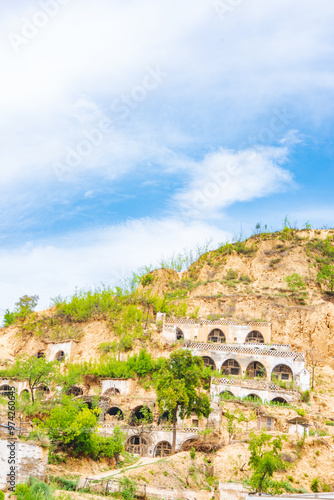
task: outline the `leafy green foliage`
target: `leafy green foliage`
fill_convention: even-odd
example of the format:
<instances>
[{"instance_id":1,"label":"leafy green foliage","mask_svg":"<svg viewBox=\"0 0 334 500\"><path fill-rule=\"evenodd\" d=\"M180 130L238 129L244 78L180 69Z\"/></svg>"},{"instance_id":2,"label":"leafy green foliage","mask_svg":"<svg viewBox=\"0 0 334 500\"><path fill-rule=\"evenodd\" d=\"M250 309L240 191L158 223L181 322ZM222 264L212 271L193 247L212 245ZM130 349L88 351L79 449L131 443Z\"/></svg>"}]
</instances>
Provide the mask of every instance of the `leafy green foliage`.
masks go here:
<instances>
[{"instance_id":1,"label":"leafy green foliage","mask_svg":"<svg viewBox=\"0 0 334 500\"><path fill-rule=\"evenodd\" d=\"M154 282L154 278L152 274L146 274L141 280L140 282L143 287L145 287L152 284Z\"/></svg>"},{"instance_id":2,"label":"leafy green foliage","mask_svg":"<svg viewBox=\"0 0 334 500\"><path fill-rule=\"evenodd\" d=\"M314 478L316 479L313 479L310 486L311 490L315 493L318 493L320 489L320 482L318 478Z\"/></svg>"},{"instance_id":3,"label":"leafy green foliage","mask_svg":"<svg viewBox=\"0 0 334 500\"><path fill-rule=\"evenodd\" d=\"M310 401L310 392L311 391L307 390L303 392L301 396L301 401L307 403Z\"/></svg>"},{"instance_id":4,"label":"leafy green foliage","mask_svg":"<svg viewBox=\"0 0 334 500\"><path fill-rule=\"evenodd\" d=\"M135 481L127 477L123 477L119 482L119 486L120 486L119 490L121 495L122 500L134 500L136 496L137 487Z\"/></svg>"},{"instance_id":5,"label":"leafy green foliage","mask_svg":"<svg viewBox=\"0 0 334 500\"><path fill-rule=\"evenodd\" d=\"M260 494L263 492L271 492L275 484L271 479L275 471L284 470L286 465L281 456L282 444L284 438L286 441L286 436L278 437L274 438L263 431L260 434L250 433L249 450L251 454L248 464L252 472L249 482L249 485L252 489Z\"/></svg>"},{"instance_id":6,"label":"leafy green foliage","mask_svg":"<svg viewBox=\"0 0 334 500\"><path fill-rule=\"evenodd\" d=\"M37 295L32 296L24 295L16 302L14 312L10 312L7 308L4 315L3 326L9 326L15 323L16 321L25 319L28 315L32 314L32 313L36 306L40 297Z\"/></svg>"},{"instance_id":7,"label":"leafy green foliage","mask_svg":"<svg viewBox=\"0 0 334 500\"><path fill-rule=\"evenodd\" d=\"M334 265L324 264L320 270L317 275L317 281L322 284L324 284L332 293L334 289Z\"/></svg>"},{"instance_id":8,"label":"leafy green foliage","mask_svg":"<svg viewBox=\"0 0 334 500\"><path fill-rule=\"evenodd\" d=\"M172 448L175 452L176 426L176 419L179 410L181 419L194 413L199 417L208 416L211 410L210 405L210 400L203 390L203 386L212 373L210 369L204 368L203 361L200 357L193 356L191 352L187 350L180 350L172 353L169 359L165 360L156 378L157 401L161 412L168 411L169 415L172 415L173 423L173 443Z\"/></svg>"},{"instance_id":9,"label":"leafy green foliage","mask_svg":"<svg viewBox=\"0 0 334 500\"><path fill-rule=\"evenodd\" d=\"M57 362L48 362L44 357L38 358L34 356L30 357L25 355L16 359L15 363L12 367L0 371L0 376L7 377L18 377L22 380L28 381L33 404L35 400L34 390L40 385L48 385L52 380L56 370Z\"/></svg>"},{"instance_id":10,"label":"leafy green foliage","mask_svg":"<svg viewBox=\"0 0 334 500\"><path fill-rule=\"evenodd\" d=\"M298 294L306 289L306 285L304 277L301 276L297 273L292 273L291 275L287 276L284 278L290 291L294 294Z\"/></svg>"},{"instance_id":11,"label":"leafy green foliage","mask_svg":"<svg viewBox=\"0 0 334 500\"><path fill-rule=\"evenodd\" d=\"M68 491L75 491L77 488L78 484L78 480L74 481L69 479L58 476L54 477L50 477L50 478L54 484L55 483L57 487L63 490Z\"/></svg>"},{"instance_id":12,"label":"leafy green foliage","mask_svg":"<svg viewBox=\"0 0 334 500\"><path fill-rule=\"evenodd\" d=\"M34 478L30 478L29 484L19 484L16 486L15 493L17 496L17 500L54 500L53 490L46 484Z\"/></svg>"},{"instance_id":13,"label":"leafy green foliage","mask_svg":"<svg viewBox=\"0 0 334 500\"><path fill-rule=\"evenodd\" d=\"M97 418L100 410L96 408L91 410L87 406L82 400L77 400L63 394L60 404L50 410L49 417L39 424L40 428L46 430L52 442L60 449L75 455L87 455L96 460L102 457L116 457L117 460L119 455L124 449L124 442L125 438L123 432L116 426L111 437L104 437L96 433L97 423Z\"/></svg>"}]
</instances>

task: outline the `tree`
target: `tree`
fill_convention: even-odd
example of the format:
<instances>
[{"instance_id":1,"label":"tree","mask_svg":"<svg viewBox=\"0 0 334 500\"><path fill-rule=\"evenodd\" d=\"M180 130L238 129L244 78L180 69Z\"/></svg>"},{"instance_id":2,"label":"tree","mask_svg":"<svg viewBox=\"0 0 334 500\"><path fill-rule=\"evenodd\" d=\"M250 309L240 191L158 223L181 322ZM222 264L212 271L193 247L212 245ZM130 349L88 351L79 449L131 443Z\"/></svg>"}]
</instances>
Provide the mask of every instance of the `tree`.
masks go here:
<instances>
[{"instance_id":1,"label":"tree","mask_svg":"<svg viewBox=\"0 0 334 500\"><path fill-rule=\"evenodd\" d=\"M156 379L157 401L161 412L167 411L172 421L173 431L172 453L175 453L176 434L177 416L179 411L181 418L188 417L193 413L200 417L208 417L211 411L209 398L202 388L211 374L210 370L204 367L203 360L199 357L195 356L188 350L180 350L172 353L169 359L165 361L158 374Z\"/></svg>"},{"instance_id":2,"label":"tree","mask_svg":"<svg viewBox=\"0 0 334 500\"><path fill-rule=\"evenodd\" d=\"M274 437L262 431L260 434L250 433L249 450L251 454L248 464L251 470L253 471L248 483L250 487L261 495L264 492L268 492L276 486L277 486L276 482L270 479L276 471L285 469L285 463L281 456L282 445L283 439L286 440L286 436Z\"/></svg>"},{"instance_id":3,"label":"tree","mask_svg":"<svg viewBox=\"0 0 334 500\"><path fill-rule=\"evenodd\" d=\"M24 295L16 302L14 311L11 312L9 309L6 309L4 316L4 320L3 322L4 326L8 326L15 323L19 319L24 319L28 315L32 313L38 303L39 297L38 295L31 296L27 295Z\"/></svg>"},{"instance_id":4,"label":"tree","mask_svg":"<svg viewBox=\"0 0 334 500\"><path fill-rule=\"evenodd\" d=\"M311 346L311 348L306 351L307 361L309 366L311 366L311 386L312 390L314 387L315 373L315 369L322 361L323 363L323 355L318 349Z\"/></svg>"},{"instance_id":5,"label":"tree","mask_svg":"<svg viewBox=\"0 0 334 500\"><path fill-rule=\"evenodd\" d=\"M53 378L55 373L55 362L47 362L44 357L37 358L36 356L29 357L25 355L17 359L15 363L9 372L11 376L18 376L22 380L27 380L29 385L32 400L33 404L35 400L34 393L35 388L40 385L49 385Z\"/></svg>"},{"instance_id":6,"label":"tree","mask_svg":"<svg viewBox=\"0 0 334 500\"><path fill-rule=\"evenodd\" d=\"M317 281L322 284L324 284L328 287L331 292L333 292L334 288L334 265L324 265L319 272L317 276Z\"/></svg>"}]
</instances>

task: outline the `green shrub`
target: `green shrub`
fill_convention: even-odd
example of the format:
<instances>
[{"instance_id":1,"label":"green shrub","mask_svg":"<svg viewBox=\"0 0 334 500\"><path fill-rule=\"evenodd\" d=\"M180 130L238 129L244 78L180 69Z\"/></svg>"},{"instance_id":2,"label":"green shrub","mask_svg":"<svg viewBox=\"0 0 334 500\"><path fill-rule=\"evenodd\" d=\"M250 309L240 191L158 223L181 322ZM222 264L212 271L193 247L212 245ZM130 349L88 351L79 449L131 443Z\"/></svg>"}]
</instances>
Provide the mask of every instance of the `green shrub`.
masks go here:
<instances>
[{"instance_id":1,"label":"green shrub","mask_svg":"<svg viewBox=\"0 0 334 500\"><path fill-rule=\"evenodd\" d=\"M190 456L191 460L195 460L196 456L195 449L193 446L190 450Z\"/></svg>"},{"instance_id":2,"label":"green shrub","mask_svg":"<svg viewBox=\"0 0 334 500\"><path fill-rule=\"evenodd\" d=\"M304 277L296 273L292 273L291 275L287 276L284 278L287 283L289 290L294 294L298 294L305 290L306 289L306 285Z\"/></svg>"},{"instance_id":3,"label":"green shrub","mask_svg":"<svg viewBox=\"0 0 334 500\"><path fill-rule=\"evenodd\" d=\"M136 496L137 487L135 481L134 481L127 477L125 477L119 481L120 490L119 490L121 494L121 498L125 500L134 500Z\"/></svg>"},{"instance_id":4,"label":"green shrub","mask_svg":"<svg viewBox=\"0 0 334 500\"><path fill-rule=\"evenodd\" d=\"M310 401L310 392L311 391L307 390L303 392L301 396L301 401L307 403Z\"/></svg>"},{"instance_id":5,"label":"green shrub","mask_svg":"<svg viewBox=\"0 0 334 500\"><path fill-rule=\"evenodd\" d=\"M0 491L0 500L4 500L5 499L5 495L3 491Z\"/></svg>"},{"instance_id":6,"label":"green shrub","mask_svg":"<svg viewBox=\"0 0 334 500\"><path fill-rule=\"evenodd\" d=\"M315 493L319 492L320 487L319 480L320 479L316 478L314 479L313 479L310 486L311 490Z\"/></svg>"},{"instance_id":7,"label":"green shrub","mask_svg":"<svg viewBox=\"0 0 334 500\"><path fill-rule=\"evenodd\" d=\"M17 496L17 500L54 500L53 490L46 484L34 478L30 478L29 484L20 484L16 486L15 493Z\"/></svg>"},{"instance_id":8,"label":"green shrub","mask_svg":"<svg viewBox=\"0 0 334 500\"><path fill-rule=\"evenodd\" d=\"M74 481L69 479L63 478L59 476L55 476L57 477L52 478L53 480L60 489L67 491L76 491L78 484L78 480Z\"/></svg>"}]
</instances>

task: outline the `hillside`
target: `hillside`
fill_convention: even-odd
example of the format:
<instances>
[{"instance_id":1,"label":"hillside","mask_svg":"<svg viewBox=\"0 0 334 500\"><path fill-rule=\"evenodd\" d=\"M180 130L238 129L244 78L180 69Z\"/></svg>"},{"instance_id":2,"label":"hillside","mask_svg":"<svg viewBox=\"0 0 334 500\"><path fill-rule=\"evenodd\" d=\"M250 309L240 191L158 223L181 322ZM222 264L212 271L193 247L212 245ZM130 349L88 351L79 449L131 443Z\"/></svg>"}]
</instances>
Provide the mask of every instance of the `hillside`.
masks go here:
<instances>
[{"instance_id":1,"label":"hillside","mask_svg":"<svg viewBox=\"0 0 334 500\"><path fill-rule=\"evenodd\" d=\"M294 403L275 407L269 401L219 400L214 409L220 420L213 436L220 444L215 452L199 452L195 463L186 448L179 454L148 465L124 474L131 478L162 487L205 489L216 481L242 481L250 475L244 466L249 457L247 440L251 429L256 430L257 417L262 414L276 418L277 436L288 432L288 419L304 416L313 432L301 446L295 434L284 445L284 453L293 458L291 468L278 475L278 480L293 477L293 482L308 490L311 480L318 478L325 487L334 489L333 460L334 384L334 295L332 291L331 271L334 260L334 230L294 230L286 227L282 232L257 234L243 242L223 245L216 250L205 253L184 272L168 269L155 270L142 276L138 288L131 292L111 289L80 292L67 299L59 299L51 309L38 312L17 312L11 325L0 329L0 358L4 379L15 361L23 354L33 358L38 353L54 362L56 351L70 345L69 358L57 364L57 380L61 380L63 394L70 395L69 389L80 385L82 398L91 403L96 398L106 405L123 411L127 427L131 426L130 417L137 405L147 405L152 410L155 432L159 433L160 410L157 406L153 375L163 361L182 346L182 342L168 343L162 332L162 327L156 316L158 312L164 312L168 321L191 319L200 324L204 320L222 320L242 325L254 322L258 325L271 323L271 344L290 344L293 350L306 353L306 366L311 372L315 368L314 388L304 400L302 391L293 386L280 386L299 394ZM68 456L64 463L53 456L50 472L55 475L84 478L110 469L111 461L84 459ZM52 392L35 405L20 403L20 410L27 421L36 416L45 420L48 411L59 404L58 394ZM106 379L132 380L134 390L127 394L114 390L111 396L103 396L102 381ZM242 417L231 442L228 430L230 414ZM205 442L205 430L213 431L207 418L197 425L199 434ZM113 414L103 416L104 433L113 425ZM205 471L210 459L216 473L209 476ZM190 418L182 423L187 430L194 422ZM141 361L136 355L145 352ZM240 376L238 384L247 377ZM331 462L326 465L325 457Z\"/></svg>"},{"instance_id":2,"label":"hillside","mask_svg":"<svg viewBox=\"0 0 334 500\"><path fill-rule=\"evenodd\" d=\"M334 230L307 230L299 231L289 230L278 233L263 234L250 238L243 243L227 244L219 249L205 254L185 272L158 270L153 272L153 291L159 293L169 293L171 297L184 299L188 305L187 316L194 314L199 318L230 319L236 322L265 321L272 323L272 342L290 344L295 348L302 349L315 347L322 351L328 362L334 355L334 295L329 292L324 285L317 282L317 275L323 263L334 262ZM294 293L288 288L285 278L295 272L305 279L305 290Z\"/></svg>"}]
</instances>

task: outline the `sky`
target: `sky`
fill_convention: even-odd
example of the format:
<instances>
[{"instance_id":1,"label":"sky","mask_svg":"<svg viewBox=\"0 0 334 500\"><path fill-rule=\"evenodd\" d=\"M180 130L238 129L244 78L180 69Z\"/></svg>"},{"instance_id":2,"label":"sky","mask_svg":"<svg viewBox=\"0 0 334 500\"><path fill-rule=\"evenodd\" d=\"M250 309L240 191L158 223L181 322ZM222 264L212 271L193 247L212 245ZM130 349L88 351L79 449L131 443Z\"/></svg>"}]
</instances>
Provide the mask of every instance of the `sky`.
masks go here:
<instances>
[{"instance_id":1,"label":"sky","mask_svg":"<svg viewBox=\"0 0 334 500\"><path fill-rule=\"evenodd\" d=\"M301 227L308 222L314 227L333 227L334 210L333 191L334 73L334 3L330 0L167 0L18 0L14 2L0 0L0 126L1 130L0 153L0 315L24 294L39 294L39 310L49 306L51 297L72 295L76 288L115 284L133 270L208 241L214 247L241 234L250 235L258 222L275 230L281 228L285 216Z\"/></svg>"}]
</instances>

